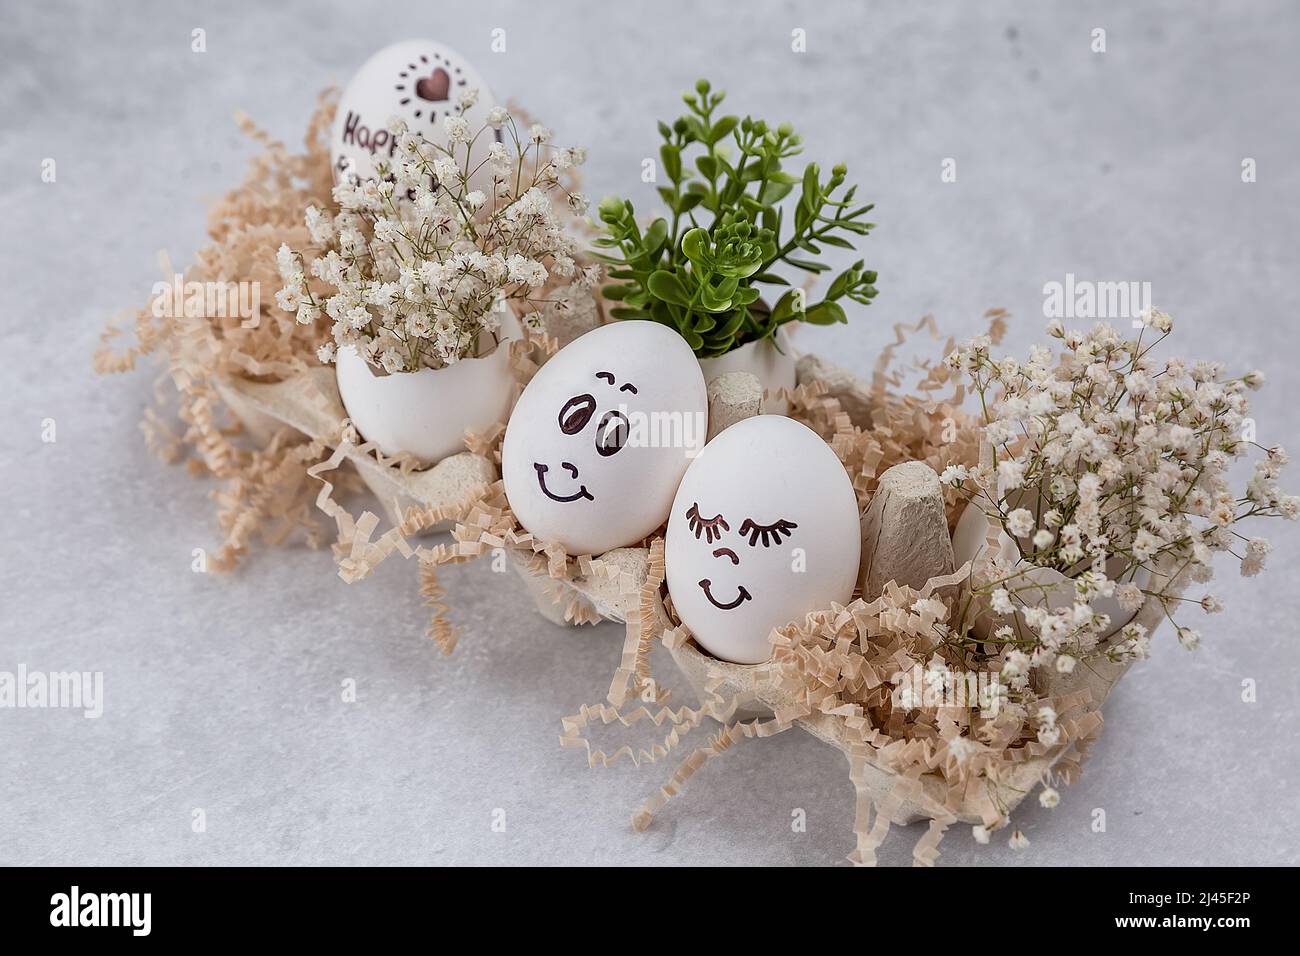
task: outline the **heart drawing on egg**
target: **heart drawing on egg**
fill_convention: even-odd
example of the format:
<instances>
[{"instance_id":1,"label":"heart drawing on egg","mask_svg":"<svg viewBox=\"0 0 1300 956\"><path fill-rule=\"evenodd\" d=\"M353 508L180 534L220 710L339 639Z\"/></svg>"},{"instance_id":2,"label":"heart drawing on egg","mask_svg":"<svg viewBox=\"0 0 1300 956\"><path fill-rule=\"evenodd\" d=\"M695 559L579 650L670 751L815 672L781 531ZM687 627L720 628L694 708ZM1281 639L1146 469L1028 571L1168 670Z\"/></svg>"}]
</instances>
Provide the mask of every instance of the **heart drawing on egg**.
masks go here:
<instances>
[{"instance_id":1,"label":"heart drawing on egg","mask_svg":"<svg viewBox=\"0 0 1300 956\"><path fill-rule=\"evenodd\" d=\"M450 83L450 77L446 70L438 66L430 75L419 80L415 88L416 95L427 101L444 101L448 99Z\"/></svg>"}]
</instances>

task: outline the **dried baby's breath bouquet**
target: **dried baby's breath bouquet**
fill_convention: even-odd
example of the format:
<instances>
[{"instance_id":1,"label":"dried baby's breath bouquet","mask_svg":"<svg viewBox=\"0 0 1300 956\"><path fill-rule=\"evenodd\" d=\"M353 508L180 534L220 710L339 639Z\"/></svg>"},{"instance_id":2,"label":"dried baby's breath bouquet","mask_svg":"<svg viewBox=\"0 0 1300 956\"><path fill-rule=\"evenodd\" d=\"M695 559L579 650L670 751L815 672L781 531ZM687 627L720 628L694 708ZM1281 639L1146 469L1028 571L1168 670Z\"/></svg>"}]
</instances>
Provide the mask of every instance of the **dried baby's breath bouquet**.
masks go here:
<instances>
[{"instance_id":1,"label":"dried baby's breath bouquet","mask_svg":"<svg viewBox=\"0 0 1300 956\"><path fill-rule=\"evenodd\" d=\"M501 320L512 302L520 307L525 325L538 329L552 311L574 309L574 299L589 301L600 276L598 267L578 264L579 241L568 232L564 208L577 215L586 211L587 199L566 185L565 172L585 161L584 148L552 146L548 129L535 124L522 136L506 108L491 109L482 128L474 130L463 114L478 98L473 89L462 96L455 112L443 119L447 145L428 141L396 119L390 128L398 141L397 161L391 169L381 163L376 178L338 183L332 195L339 208L335 216L311 206L306 212L307 227L316 247L300 253L282 245L277 259L285 284L276 302L306 325L325 315L331 319L333 340L320 349L321 361L332 362L337 348L354 347L371 365L390 373L442 367L489 352L497 344Z\"/></svg>"},{"instance_id":2,"label":"dried baby's breath bouquet","mask_svg":"<svg viewBox=\"0 0 1300 956\"><path fill-rule=\"evenodd\" d=\"M1246 536L1237 527L1248 518L1267 516L1298 517L1300 499L1283 494L1276 482L1288 457L1281 447L1266 448L1255 441L1246 392L1263 384L1259 371L1226 380L1221 363L1154 358L1153 351L1172 333L1172 319L1160 310L1148 310L1139 335L1127 340L1112 326L1099 322L1090 332L1067 331L1055 320L1047 331L1064 346L1057 357L1046 347L1034 347L1027 362L992 358L987 338L977 338L950 354L949 365L965 373L981 403L986 457L977 468L949 467L942 476L944 483L966 493L1000 535L1001 547L988 548L976 563L973 594L953 633L958 640L996 654L1006 650L1003 674L1012 688L1023 687L1031 668L1049 665L1066 674L1082 659L1102 653L1115 662L1145 657L1149 636L1144 626L1131 622L1118 631L1104 607L1129 616L1147 599L1156 599L1172 622L1171 606L1179 600L1199 604L1208 614L1222 609L1216 597L1182 598L1170 582L1207 582L1211 577L1214 552L1232 553L1245 576L1258 573L1271 546L1264 538ZM1254 450L1262 452L1244 489L1230 485L1229 466ZM1198 632L1175 624L1180 641L1190 649L1198 645Z\"/></svg>"}]
</instances>

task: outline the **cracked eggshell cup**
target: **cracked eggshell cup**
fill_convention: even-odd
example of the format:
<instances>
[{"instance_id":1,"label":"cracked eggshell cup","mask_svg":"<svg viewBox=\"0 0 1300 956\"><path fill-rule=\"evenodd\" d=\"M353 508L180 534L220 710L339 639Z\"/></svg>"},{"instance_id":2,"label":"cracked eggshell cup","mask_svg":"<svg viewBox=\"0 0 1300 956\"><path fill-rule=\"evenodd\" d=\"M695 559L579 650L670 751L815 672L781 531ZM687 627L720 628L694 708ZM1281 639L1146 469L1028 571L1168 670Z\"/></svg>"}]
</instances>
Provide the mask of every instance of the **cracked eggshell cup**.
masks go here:
<instances>
[{"instance_id":1,"label":"cracked eggshell cup","mask_svg":"<svg viewBox=\"0 0 1300 956\"><path fill-rule=\"evenodd\" d=\"M640 541L663 524L682 476L703 447L707 432L707 393L702 373L692 350L676 331L654 322L629 320L603 325L581 336L549 358L523 391L508 422L502 448L502 475L509 504L523 527L541 540L561 544L569 554L599 554Z\"/></svg>"},{"instance_id":2,"label":"cracked eggshell cup","mask_svg":"<svg viewBox=\"0 0 1300 956\"><path fill-rule=\"evenodd\" d=\"M687 471L674 500L667 530L665 557L666 578L674 609L700 646L722 660L745 664L760 664L772 655L768 636L773 628L803 619L807 613L851 601L859 567L861 543L857 498L843 465L823 439L805 425L783 416L761 415L735 423L714 438Z\"/></svg>"},{"instance_id":3,"label":"cracked eggshell cup","mask_svg":"<svg viewBox=\"0 0 1300 956\"><path fill-rule=\"evenodd\" d=\"M516 385L510 362L509 339L519 338L522 330L511 312L501 322L501 341L493 351L479 358L466 358L440 369L425 368L414 372L384 373L371 367L352 346L339 349L336 359L336 374L339 394L350 419L365 440L372 441L389 458L405 451L428 465L465 450L465 430L484 431L507 417Z\"/></svg>"}]
</instances>

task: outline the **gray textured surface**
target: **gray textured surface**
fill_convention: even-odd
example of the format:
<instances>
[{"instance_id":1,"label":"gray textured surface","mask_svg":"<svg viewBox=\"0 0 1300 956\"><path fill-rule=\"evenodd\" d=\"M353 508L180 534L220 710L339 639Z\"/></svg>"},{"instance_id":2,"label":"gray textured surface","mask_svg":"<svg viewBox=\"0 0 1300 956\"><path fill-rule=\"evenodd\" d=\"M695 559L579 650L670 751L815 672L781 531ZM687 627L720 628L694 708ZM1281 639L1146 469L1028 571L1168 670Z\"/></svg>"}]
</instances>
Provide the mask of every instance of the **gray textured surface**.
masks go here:
<instances>
[{"instance_id":1,"label":"gray textured surface","mask_svg":"<svg viewBox=\"0 0 1300 956\"><path fill-rule=\"evenodd\" d=\"M1290 3L845 5L725 4L393 4L384 16L365 5L204 4L39 4L7 10L0 55L5 364L0 409L11 433L0 469L7 523L0 573L0 669L103 670L107 701L101 720L65 711L0 711L0 863L838 863L851 847L852 792L842 758L800 733L743 745L702 772L648 833L632 833L627 817L670 768L587 770L580 753L558 748L559 717L602 695L619 653L616 626L569 632L540 621L517 583L474 565L446 575L465 638L452 660L439 659L425 639L413 567L394 564L352 589L335 577L327 554L299 549L263 553L231 579L190 572L190 549L215 542L209 488L153 461L135 429L151 376L96 380L88 361L103 319L147 299L160 247L183 262L203 240L203 202L236 181L251 150L228 119L238 107L295 142L321 85L343 80L375 48L408 35L440 37L476 60L499 94L518 98L568 140L590 146L589 193L634 188L658 117L676 108L676 93L703 72L731 91L733 107L798 122L816 159L846 159L880 209L866 258L881 274L879 302L845 327L808 334L801 343L866 370L895 323L934 311L946 332L973 335L985 306L1010 307L1015 351L1039 337L1043 282L1064 276L1152 280L1156 299L1180 321L1181 353L1267 370L1271 382L1256 404L1262 441L1297 448L1296 237L1300 15ZM1216 586L1229 611L1203 621L1204 649L1183 653L1167 633L1108 703L1106 732L1084 777L1052 812L1028 805L1018 819L1033 843L1026 852L976 847L963 827L944 840L947 864L1300 863L1297 528L1277 528L1270 570L1251 582L1225 568ZM890 838L881 862L906 863L920 827ZM1089 52L1089 30L1107 28L1109 53ZM941 158L958 159L958 183L939 183ZM492 28L507 29L508 54L487 51ZM1259 182L1239 181L1243 156L1258 159ZM58 159L58 183L40 182L41 158ZM807 29L809 53L788 51L793 28ZM194 26L207 29L208 53L189 52ZM1242 678L1258 681L1259 703L1240 702ZM58 420L58 443L39 442L43 418ZM792 808L808 810L807 833L791 833ZM343 679L357 680L359 702L340 703ZM207 833L190 832L192 809L206 810ZM1096 807L1107 810L1107 833L1088 828ZM491 831L493 808L506 810L506 833Z\"/></svg>"}]
</instances>

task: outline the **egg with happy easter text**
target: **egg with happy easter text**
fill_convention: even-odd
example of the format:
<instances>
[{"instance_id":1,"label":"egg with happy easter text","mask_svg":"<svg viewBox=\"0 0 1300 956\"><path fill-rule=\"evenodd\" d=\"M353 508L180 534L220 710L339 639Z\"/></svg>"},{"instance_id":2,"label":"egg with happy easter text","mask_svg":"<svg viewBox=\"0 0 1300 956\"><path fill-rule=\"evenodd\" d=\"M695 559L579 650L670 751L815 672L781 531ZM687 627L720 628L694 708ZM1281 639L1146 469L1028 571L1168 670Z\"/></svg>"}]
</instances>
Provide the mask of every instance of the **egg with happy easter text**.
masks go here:
<instances>
[{"instance_id":1,"label":"egg with happy easter text","mask_svg":"<svg viewBox=\"0 0 1300 956\"><path fill-rule=\"evenodd\" d=\"M477 102L463 113L473 131L479 130L496 102L477 71L464 57L443 44L428 40L409 40L386 47L369 58L347 85L338 104L331 135L331 151L336 181L349 172L363 179L374 177L378 160L393 165L397 139L388 129L391 117L401 117L409 129L442 146L448 143L442 120L455 112L459 99L467 90L478 89ZM481 139L484 154L493 137L485 134Z\"/></svg>"},{"instance_id":2,"label":"egg with happy easter text","mask_svg":"<svg viewBox=\"0 0 1300 956\"><path fill-rule=\"evenodd\" d=\"M682 476L703 447L707 432L707 395L701 369L691 349L675 330L651 321L626 320L603 325L578 337L548 360L525 387L508 422L502 448L502 475L509 503L522 526L540 540L558 543L570 554L596 554L638 542L663 524Z\"/></svg>"},{"instance_id":3,"label":"egg with happy easter text","mask_svg":"<svg viewBox=\"0 0 1300 956\"><path fill-rule=\"evenodd\" d=\"M859 568L861 544L857 499L845 468L826 442L807 426L784 416L761 415L739 421L718 434L690 466L675 496L666 534L665 571L674 609L700 646L719 659L744 664L762 663L772 655L769 634L773 628L803 620L807 613L850 602Z\"/></svg>"}]
</instances>

